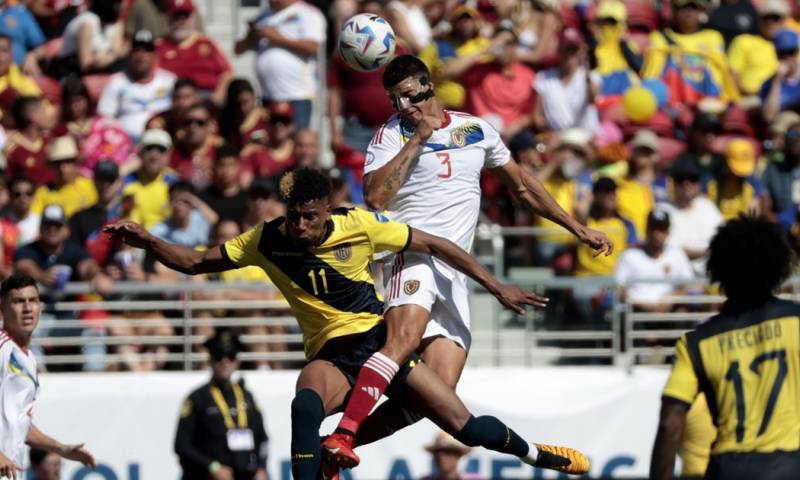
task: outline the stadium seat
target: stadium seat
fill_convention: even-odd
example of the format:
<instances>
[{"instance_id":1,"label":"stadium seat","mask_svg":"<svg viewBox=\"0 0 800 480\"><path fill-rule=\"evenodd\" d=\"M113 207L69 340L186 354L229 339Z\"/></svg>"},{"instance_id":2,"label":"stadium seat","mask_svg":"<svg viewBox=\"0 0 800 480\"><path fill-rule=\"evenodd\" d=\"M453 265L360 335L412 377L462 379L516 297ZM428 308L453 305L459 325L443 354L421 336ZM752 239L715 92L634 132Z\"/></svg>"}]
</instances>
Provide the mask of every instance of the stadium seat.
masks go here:
<instances>
[{"instance_id":1,"label":"stadium seat","mask_svg":"<svg viewBox=\"0 0 800 480\"><path fill-rule=\"evenodd\" d=\"M82 78L83 82L87 89L91 100L94 105L98 102L103 90L110 79L110 75L106 74L96 74L92 75L87 75Z\"/></svg>"},{"instance_id":2,"label":"stadium seat","mask_svg":"<svg viewBox=\"0 0 800 480\"><path fill-rule=\"evenodd\" d=\"M683 142L677 139L670 137L659 137L659 152L661 161L659 167L661 169L666 170L672 166L679 155L687 149L687 145Z\"/></svg>"},{"instance_id":3,"label":"stadium seat","mask_svg":"<svg viewBox=\"0 0 800 480\"><path fill-rule=\"evenodd\" d=\"M749 137L755 137L755 130L747 112L742 108L735 106L731 106L725 113L722 118L722 123L723 129L726 133L743 135Z\"/></svg>"},{"instance_id":4,"label":"stadium seat","mask_svg":"<svg viewBox=\"0 0 800 480\"><path fill-rule=\"evenodd\" d=\"M627 24L630 29L649 32L658 28L658 12L650 0L624 0L628 13L628 17Z\"/></svg>"},{"instance_id":5,"label":"stadium seat","mask_svg":"<svg viewBox=\"0 0 800 480\"><path fill-rule=\"evenodd\" d=\"M61 90L62 92L61 84L56 80L47 76L41 75L34 77L34 80L38 86L42 91L43 96L53 105L60 105L61 101Z\"/></svg>"}]
</instances>

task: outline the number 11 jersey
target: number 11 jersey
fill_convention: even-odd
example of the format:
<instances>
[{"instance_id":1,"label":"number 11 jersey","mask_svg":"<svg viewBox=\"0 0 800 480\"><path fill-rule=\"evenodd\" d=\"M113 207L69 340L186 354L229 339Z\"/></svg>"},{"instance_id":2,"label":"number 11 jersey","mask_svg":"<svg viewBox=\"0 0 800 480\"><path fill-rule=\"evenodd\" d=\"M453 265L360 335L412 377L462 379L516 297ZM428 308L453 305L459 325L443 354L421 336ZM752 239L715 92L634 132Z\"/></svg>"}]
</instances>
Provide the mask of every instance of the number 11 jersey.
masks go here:
<instances>
[{"instance_id":1,"label":"number 11 jersey","mask_svg":"<svg viewBox=\"0 0 800 480\"><path fill-rule=\"evenodd\" d=\"M712 447L712 455L733 452L754 452L797 451L800 447L800 304L773 298L758 308L744 312L730 312L724 307L722 312L680 338L676 346L676 361L663 393L665 401L678 401L690 404L700 391L705 393L713 420L718 428L717 438Z\"/></svg>"}]
</instances>

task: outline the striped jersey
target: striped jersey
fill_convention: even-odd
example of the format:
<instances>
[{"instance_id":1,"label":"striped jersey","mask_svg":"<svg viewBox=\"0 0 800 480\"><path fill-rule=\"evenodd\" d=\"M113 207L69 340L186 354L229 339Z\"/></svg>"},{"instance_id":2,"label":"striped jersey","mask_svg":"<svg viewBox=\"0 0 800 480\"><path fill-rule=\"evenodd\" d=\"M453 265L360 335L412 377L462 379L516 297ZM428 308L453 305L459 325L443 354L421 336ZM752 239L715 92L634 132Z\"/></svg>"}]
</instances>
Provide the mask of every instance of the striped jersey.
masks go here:
<instances>
[{"instance_id":1,"label":"striped jersey","mask_svg":"<svg viewBox=\"0 0 800 480\"><path fill-rule=\"evenodd\" d=\"M37 368L37 363L33 354L30 350L21 348L11 339L5 331L0 331L0 451L17 465L22 466L25 462L25 442L32 423L33 405L38 395L39 387Z\"/></svg>"}]
</instances>

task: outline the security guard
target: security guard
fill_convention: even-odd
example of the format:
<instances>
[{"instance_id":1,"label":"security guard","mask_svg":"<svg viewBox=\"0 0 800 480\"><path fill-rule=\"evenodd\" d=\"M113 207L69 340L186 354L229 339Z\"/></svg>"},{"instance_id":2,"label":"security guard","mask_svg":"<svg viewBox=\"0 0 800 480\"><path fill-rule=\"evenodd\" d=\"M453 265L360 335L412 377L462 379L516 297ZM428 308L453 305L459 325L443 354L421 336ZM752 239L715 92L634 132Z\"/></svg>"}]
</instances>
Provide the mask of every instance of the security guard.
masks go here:
<instances>
[{"instance_id":1,"label":"security guard","mask_svg":"<svg viewBox=\"0 0 800 480\"><path fill-rule=\"evenodd\" d=\"M268 438L264 426L263 418L251 393L245 390L243 382L233 383L231 377L240 365L237 355L243 348L237 337L223 331L207 341L205 345L210 354L212 375L211 381L192 392L182 405L175 443L175 450L180 460L184 480L212 479L217 480L267 480L266 466Z\"/></svg>"}]
</instances>

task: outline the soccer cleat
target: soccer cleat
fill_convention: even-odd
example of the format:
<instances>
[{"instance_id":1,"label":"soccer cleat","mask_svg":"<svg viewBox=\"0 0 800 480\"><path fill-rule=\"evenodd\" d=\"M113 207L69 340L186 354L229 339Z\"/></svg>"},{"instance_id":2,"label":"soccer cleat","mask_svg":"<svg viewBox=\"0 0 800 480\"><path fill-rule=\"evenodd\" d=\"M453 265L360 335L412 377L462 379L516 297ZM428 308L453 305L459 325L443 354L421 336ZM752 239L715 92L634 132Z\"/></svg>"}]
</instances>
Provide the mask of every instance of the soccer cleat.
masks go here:
<instances>
[{"instance_id":1,"label":"soccer cleat","mask_svg":"<svg viewBox=\"0 0 800 480\"><path fill-rule=\"evenodd\" d=\"M577 450L567 447L560 447L542 444L534 444L538 450L537 459L533 466L564 472L570 474L585 474L589 472L590 463L587 457Z\"/></svg>"},{"instance_id":2,"label":"soccer cleat","mask_svg":"<svg viewBox=\"0 0 800 480\"><path fill-rule=\"evenodd\" d=\"M360 459L357 454L353 451L353 436L337 433L333 433L322 442L322 447L324 456L327 461L344 468L354 468L360 463Z\"/></svg>"}]
</instances>

